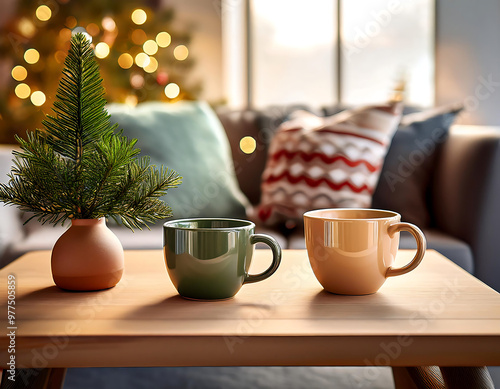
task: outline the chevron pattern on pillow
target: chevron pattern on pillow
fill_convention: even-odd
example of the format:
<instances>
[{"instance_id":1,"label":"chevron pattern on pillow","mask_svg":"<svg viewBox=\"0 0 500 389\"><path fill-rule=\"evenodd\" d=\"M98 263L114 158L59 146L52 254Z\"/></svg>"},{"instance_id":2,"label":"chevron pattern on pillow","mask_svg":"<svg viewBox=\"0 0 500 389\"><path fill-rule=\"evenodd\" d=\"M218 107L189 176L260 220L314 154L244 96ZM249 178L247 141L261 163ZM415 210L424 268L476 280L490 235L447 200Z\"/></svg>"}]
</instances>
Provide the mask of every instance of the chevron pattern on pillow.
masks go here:
<instances>
[{"instance_id":1,"label":"chevron pattern on pillow","mask_svg":"<svg viewBox=\"0 0 500 389\"><path fill-rule=\"evenodd\" d=\"M315 209L341 207L369 207L374 189L378 181L384 160L392 138L400 120L402 108L400 104L392 104L385 106L373 106L350 110L325 118L303 111L296 112L291 119L281 125L270 145L267 163L262 178L262 195L260 204L257 208L257 215L261 222L268 225L292 221L301 224L304 211Z\"/></svg>"}]
</instances>

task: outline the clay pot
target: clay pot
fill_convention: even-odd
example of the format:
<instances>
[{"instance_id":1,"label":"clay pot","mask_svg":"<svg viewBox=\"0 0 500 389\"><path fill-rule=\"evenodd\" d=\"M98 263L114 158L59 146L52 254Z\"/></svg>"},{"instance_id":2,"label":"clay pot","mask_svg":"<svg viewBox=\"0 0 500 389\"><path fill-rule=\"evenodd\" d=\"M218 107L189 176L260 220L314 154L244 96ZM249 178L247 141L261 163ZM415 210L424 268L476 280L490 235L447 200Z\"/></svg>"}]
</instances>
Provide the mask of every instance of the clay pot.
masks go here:
<instances>
[{"instance_id":1,"label":"clay pot","mask_svg":"<svg viewBox=\"0 0 500 389\"><path fill-rule=\"evenodd\" d=\"M58 239L52 251L51 263L53 279L56 285L62 289L78 291L89 291L106 289L115 286L121 278L124 266L124 255L123 248L118 238L106 225L105 218L99 219L74 219L70 228Z\"/></svg>"}]
</instances>

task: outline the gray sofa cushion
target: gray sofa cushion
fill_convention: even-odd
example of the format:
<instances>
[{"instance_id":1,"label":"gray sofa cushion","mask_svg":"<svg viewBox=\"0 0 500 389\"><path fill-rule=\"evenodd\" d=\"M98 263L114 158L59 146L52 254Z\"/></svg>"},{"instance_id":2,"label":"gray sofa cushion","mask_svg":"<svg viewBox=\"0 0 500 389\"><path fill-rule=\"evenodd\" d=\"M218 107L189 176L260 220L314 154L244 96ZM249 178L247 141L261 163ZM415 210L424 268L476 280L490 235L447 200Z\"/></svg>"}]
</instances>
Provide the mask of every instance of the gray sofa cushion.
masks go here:
<instances>
[{"instance_id":1,"label":"gray sofa cushion","mask_svg":"<svg viewBox=\"0 0 500 389\"><path fill-rule=\"evenodd\" d=\"M474 266L473 255L470 246L466 243L458 239L437 230L423 230L427 240L427 248L436 250L470 273L474 273ZM402 233L400 240L400 248L409 249L416 249L416 244L414 239L409 233Z\"/></svg>"}]
</instances>

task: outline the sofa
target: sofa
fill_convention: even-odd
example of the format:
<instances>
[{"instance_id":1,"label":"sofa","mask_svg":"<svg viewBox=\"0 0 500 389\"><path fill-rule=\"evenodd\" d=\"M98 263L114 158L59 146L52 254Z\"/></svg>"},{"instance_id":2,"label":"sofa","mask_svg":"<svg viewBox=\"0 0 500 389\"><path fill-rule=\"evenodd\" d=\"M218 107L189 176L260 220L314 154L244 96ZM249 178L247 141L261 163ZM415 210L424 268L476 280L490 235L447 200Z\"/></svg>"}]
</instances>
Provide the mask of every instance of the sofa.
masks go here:
<instances>
[{"instance_id":1,"label":"sofa","mask_svg":"<svg viewBox=\"0 0 500 389\"><path fill-rule=\"evenodd\" d=\"M432 151L432 163L427 168L426 187L419 189L423 195L417 207L414 202L406 203L413 193L388 195L381 189L386 166L382 170L380 182L373 195L372 207L396 210L402 214L402 220L419 223L418 218L425 214L426 220L423 230L427 240L428 248L437 250L493 288L500 292L500 241L498 234L500 227L500 131L478 127L453 125ZM207 115L211 124L224 130L224 137L219 133L210 140L207 136L193 137L190 143L214 142L209 151L210 163L220 156L218 163L227 163L226 183L234 178L238 188L230 187L241 205L234 214L210 214L211 205L218 201L219 194L206 202L204 209L191 206L185 216L217 216L254 218L252 211L259 203L261 196L261 177L266 165L269 145L280 125L292 111L308 107L276 107L264 110L241 110L218 108L215 113L206 104L201 107L202 115ZM24 253L32 250L51 249L56 240L64 231L65 227L44 225L35 221L23 224L29 216L10 206L0 206L0 267L3 267ZM125 249L160 249L162 245L161 222L145 230L132 232L111 222L110 227L120 239ZM112 118L117 120L127 136L135 136L139 133L128 127L145 126L137 137L141 138L147 129L169 127L161 118L157 121L148 122L149 114L147 110L134 122L135 111L122 107L110 107ZM283 248L305 248L303 229L299 224L264 225L257 220L257 231L274 236ZM16 146L0 146L0 179L5 182L12 165L12 152ZM243 137L252 137L256 142L254 151L248 154L242 151L240 142ZM402 235L399 246L403 248L414 248L414 242L411 236ZM139 145L147 155L152 154L152 162L158 162L154 150L149 150L147 144ZM202 150L186 151L174 146L172 152L194 155ZM176 121L193 115L188 104L186 112L179 114ZM159 132L142 138L153 144ZM340 106L323 111L328 114L340 111ZM220 150L211 149L216 143L227 144ZM181 170L189 161L175 169ZM170 147L167 142L160 147ZM186 126L185 131L190 131L190 126ZM170 192L166 198L169 203ZM228 200L220 200L227 204Z\"/></svg>"}]
</instances>

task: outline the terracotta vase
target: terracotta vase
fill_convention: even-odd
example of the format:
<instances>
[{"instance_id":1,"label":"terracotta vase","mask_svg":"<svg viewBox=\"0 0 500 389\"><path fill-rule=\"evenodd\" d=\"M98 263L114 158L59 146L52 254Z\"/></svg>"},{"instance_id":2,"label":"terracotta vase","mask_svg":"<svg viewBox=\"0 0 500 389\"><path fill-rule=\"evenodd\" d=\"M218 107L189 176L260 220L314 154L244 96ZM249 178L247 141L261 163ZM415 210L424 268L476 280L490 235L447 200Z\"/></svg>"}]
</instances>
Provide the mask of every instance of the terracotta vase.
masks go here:
<instances>
[{"instance_id":1,"label":"terracotta vase","mask_svg":"<svg viewBox=\"0 0 500 389\"><path fill-rule=\"evenodd\" d=\"M89 291L106 289L115 286L121 278L124 266L124 255L123 248L118 238L106 225L105 218L99 219L74 219L70 228L58 239L52 251L51 263L53 279L56 285L62 289L78 291Z\"/></svg>"}]
</instances>

